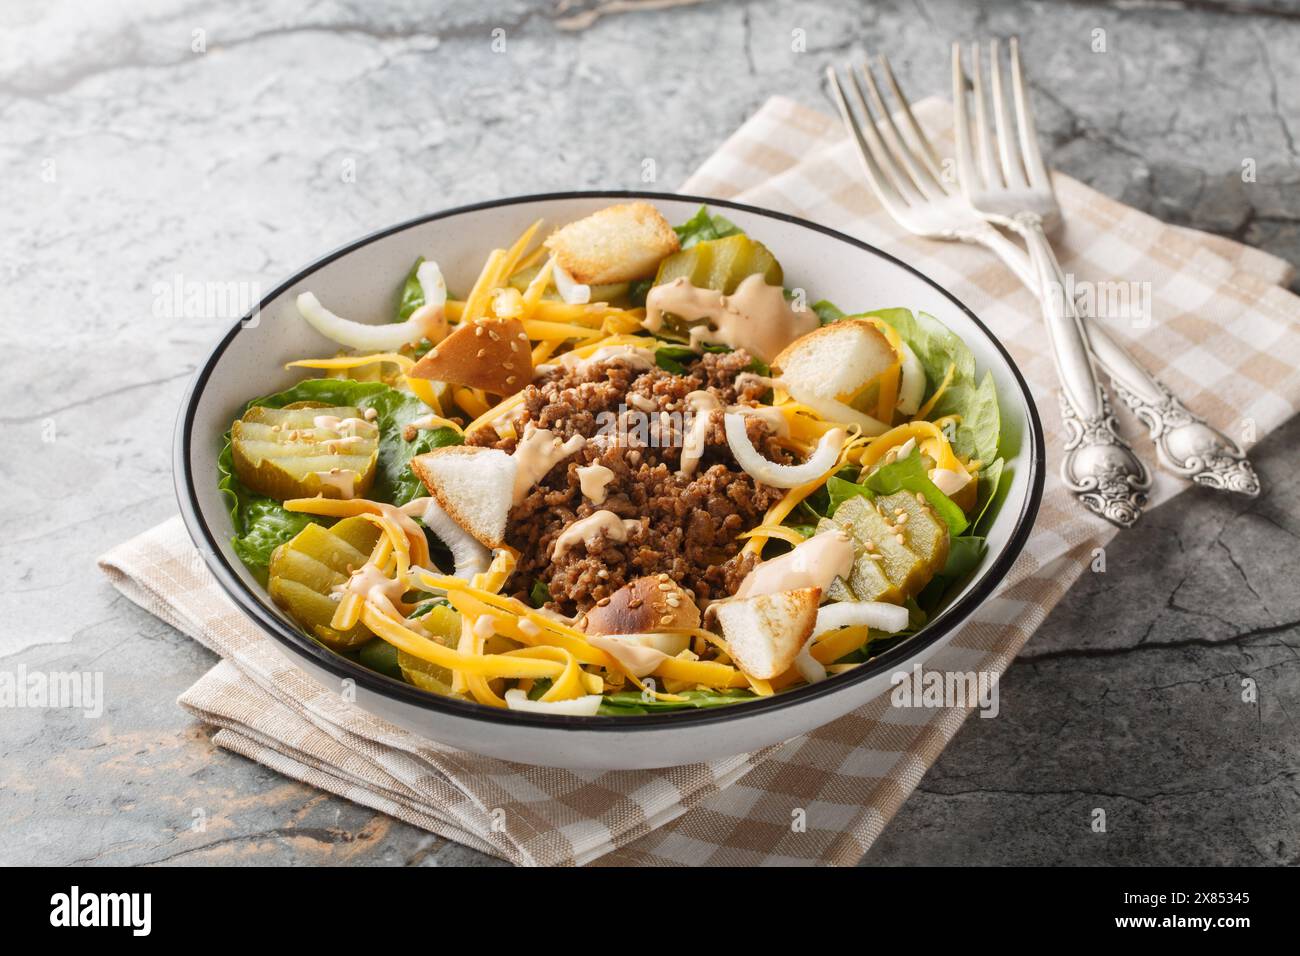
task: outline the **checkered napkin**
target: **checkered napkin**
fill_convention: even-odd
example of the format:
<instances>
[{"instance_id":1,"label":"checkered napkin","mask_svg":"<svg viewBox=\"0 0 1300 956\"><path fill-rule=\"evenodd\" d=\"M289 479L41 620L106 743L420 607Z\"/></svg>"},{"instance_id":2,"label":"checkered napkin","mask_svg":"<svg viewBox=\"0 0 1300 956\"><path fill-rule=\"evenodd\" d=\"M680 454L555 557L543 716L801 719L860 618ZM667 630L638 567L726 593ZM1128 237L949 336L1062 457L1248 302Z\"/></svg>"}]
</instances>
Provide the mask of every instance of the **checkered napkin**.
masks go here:
<instances>
[{"instance_id":1,"label":"checkered napkin","mask_svg":"<svg viewBox=\"0 0 1300 956\"><path fill-rule=\"evenodd\" d=\"M277 771L519 865L854 864L870 846L969 714L965 709L892 709L886 696L800 739L723 760L656 771L580 772L514 765L445 747L363 713L298 671L222 594L176 518L112 550L100 564L123 594L219 654L222 660L180 698L181 705L217 730L213 741ZM1286 262L1236 243L1168 226L1059 175L1055 179L1067 226L1055 243L1064 269L1083 279L1151 282L1153 322L1141 330L1116 325L1113 332L1168 385L1225 432L1239 436L1248 421L1260 436L1295 413L1300 403L1300 372L1281 357L1300 355L1300 302L1278 286L1291 276ZM733 135L684 187L687 192L731 198L797 214L855 235L917 266L973 309L1007 345L1033 389L1049 437L1061 434L1051 364L1035 302L992 256L978 249L903 236L879 207L861 178L856 157L832 117L774 98ZM930 662L931 670L1002 672L1088 562L1089 553L1115 532L1073 501L1055 477L1060 445L1049 438L1047 491L1033 536L1002 587ZM933 99L916 110L942 151L950 140L947 106ZM1161 474L1151 498L1164 502L1184 486ZM1151 454L1135 422L1124 422L1140 451ZM840 304L860 308L908 304L869 300Z\"/></svg>"}]
</instances>

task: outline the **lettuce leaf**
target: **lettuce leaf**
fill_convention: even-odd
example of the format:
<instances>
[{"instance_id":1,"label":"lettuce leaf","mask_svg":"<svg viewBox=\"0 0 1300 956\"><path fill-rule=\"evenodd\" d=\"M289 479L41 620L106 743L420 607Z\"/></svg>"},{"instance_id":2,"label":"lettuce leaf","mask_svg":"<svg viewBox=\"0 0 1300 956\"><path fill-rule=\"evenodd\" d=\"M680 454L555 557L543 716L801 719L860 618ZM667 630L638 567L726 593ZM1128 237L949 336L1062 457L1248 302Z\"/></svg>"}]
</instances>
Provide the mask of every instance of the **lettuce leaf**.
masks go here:
<instances>
[{"instance_id":1,"label":"lettuce leaf","mask_svg":"<svg viewBox=\"0 0 1300 956\"><path fill-rule=\"evenodd\" d=\"M959 456L990 462L997 458L1001 424L996 389L990 372L977 383L974 357L962 339L932 316L902 308L879 310L865 314L881 319L895 328L921 362L927 377L927 399L944 379L950 366L954 367L953 379L929 415L931 419L953 414L961 416L961 421L949 439Z\"/></svg>"},{"instance_id":2,"label":"lettuce leaf","mask_svg":"<svg viewBox=\"0 0 1300 956\"><path fill-rule=\"evenodd\" d=\"M694 708L706 708L729 705L757 698L754 694L746 689L732 689L714 690L686 690L677 695L686 699L681 701L646 700L640 691L626 691L605 695L599 712L603 715L618 716Z\"/></svg>"},{"instance_id":3,"label":"lettuce leaf","mask_svg":"<svg viewBox=\"0 0 1300 956\"><path fill-rule=\"evenodd\" d=\"M996 499L1000 502L1006 491L1002 481L1005 469L1004 459L998 458L981 469L978 476L977 498L974 518L970 524L978 530L983 530L983 519Z\"/></svg>"},{"instance_id":4,"label":"lettuce leaf","mask_svg":"<svg viewBox=\"0 0 1300 956\"><path fill-rule=\"evenodd\" d=\"M986 538L974 535L963 535L950 538L949 552L944 568L939 572L940 577L953 578L962 576L977 567L982 559L986 549Z\"/></svg>"},{"instance_id":5,"label":"lettuce leaf","mask_svg":"<svg viewBox=\"0 0 1300 956\"><path fill-rule=\"evenodd\" d=\"M279 502L251 491L234 475L231 445L228 433L218 461L218 488L227 504L235 533L231 540L232 549L258 580L265 585L270 557L275 548L293 538L308 524L320 523L321 519L315 516L287 511Z\"/></svg>"},{"instance_id":6,"label":"lettuce leaf","mask_svg":"<svg viewBox=\"0 0 1300 956\"><path fill-rule=\"evenodd\" d=\"M406 277L400 292L397 311L393 321L398 322L405 321L420 307L425 303L424 293L417 276L420 265L425 261L423 257L418 257Z\"/></svg>"},{"instance_id":7,"label":"lettuce leaf","mask_svg":"<svg viewBox=\"0 0 1300 956\"><path fill-rule=\"evenodd\" d=\"M840 505L852 497L865 497L871 500L876 496L864 485L835 476L831 476L827 481L825 486L829 502L827 509L827 517L832 517Z\"/></svg>"},{"instance_id":8,"label":"lettuce leaf","mask_svg":"<svg viewBox=\"0 0 1300 956\"><path fill-rule=\"evenodd\" d=\"M818 317L821 325L827 325L840 320L845 317L845 313L832 303L826 300L820 300L814 303L811 307Z\"/></svg>"},{"instance_id":9,"label":"lettuce leaf","mask_svg":"<svg viewBox=\"0 0 1300 956\"><path fill-rule=\"evenodd\" d=\"M743 233L741 229L721 215L711 214L706 206L701 206L694 216L684 224L674 227L682 249L687 249L699 242L719 239Z\"/></svg>"},{"instance_id":10,"label":"lettuce leaf","mask_svg":"<svg viewBox=\"0 0 1300 956\"><path fill-rule=\"evenodd\" d=\"M914 448L908 456L881 467L867 475L862 483L869 489L879 495L887 495L902 491L922 494L933 509L948 526L951 537L955 538L964 532L969 524L961 508L937 488L928 476L919 449Z\"/></svg>"},{"instance_id":11,"label":"lettuce leaf","mask_svg":"<svg viewBox=\"0 0 1300 956\"><path fill-rule=\"evenodd\" d=\"M407 425L428 414L428 409L417 397L379 382L361 382L344 379L307 379L284 391L250 401L246 407L259 406L279 408L298 402L315 402L330 406L350 406L375 409L380 436L376 478L369 497L401 506L424 493L423 483L409 470L410 459L435 448L461 443L461 436L452 428L417 430L413 440L407 441L404 434ZM257 578L264 579L273 549L290 540L309 523L322 523L318 517L287 511L279 501L251 492L234 474L229 432L218 460L219 487L230 508L234 534L231 548Z\"/></svg>"}]
</instances>

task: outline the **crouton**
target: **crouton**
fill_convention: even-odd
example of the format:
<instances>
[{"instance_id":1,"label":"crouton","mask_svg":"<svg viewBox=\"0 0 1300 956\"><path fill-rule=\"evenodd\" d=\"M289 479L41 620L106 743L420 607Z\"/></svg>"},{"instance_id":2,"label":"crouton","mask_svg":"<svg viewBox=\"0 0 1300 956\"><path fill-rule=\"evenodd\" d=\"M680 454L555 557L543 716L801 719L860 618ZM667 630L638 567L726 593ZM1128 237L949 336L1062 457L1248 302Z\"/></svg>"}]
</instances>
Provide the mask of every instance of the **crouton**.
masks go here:
<instances>
[{"instance_id":1,"label":"crouton","mask_svg":"<svg viewBox=\"0 0 1300 956\"><path fill-rule=\"evenodd\" d=\"M661 260L679 249L679 240L671 226L653 206L644 202L634 202L608 207L559 229L546 240L545 245L559 265L580 284L599 285L635 281L653 276Z\"/></svg>"},{"instance_id":2,"label":"crouton","mask_svg":"<svg viewBox=\"0 0 1300 956\"><path fill-rule=\"evenodd\" d=\"M483 447L458 445L439 448L411 459L411 470L425 485L449 517L482 544L494 548L504 544L508 515L512 505L517 466L512 457L503 451Z\"/></svg>"}]
</instances>

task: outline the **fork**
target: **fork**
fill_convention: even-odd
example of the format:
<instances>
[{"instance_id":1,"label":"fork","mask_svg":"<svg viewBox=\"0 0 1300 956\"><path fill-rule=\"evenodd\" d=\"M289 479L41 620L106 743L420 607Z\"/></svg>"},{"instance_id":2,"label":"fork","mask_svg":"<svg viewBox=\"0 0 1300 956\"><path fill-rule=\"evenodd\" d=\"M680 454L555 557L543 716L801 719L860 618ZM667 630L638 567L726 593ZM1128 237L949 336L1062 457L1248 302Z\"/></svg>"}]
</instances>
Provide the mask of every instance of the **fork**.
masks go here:
<instances>
[{"instance_id":1,"label":"fork","mask_svg":"<svg viewBox=\"0 0 1300 956\"><path fill-rule=\"evenodd\" d=\"M900 131L892 112L886 108L872 69L861 68L875 110L869 106L854 71L848 70L852 92L867 122L860 126L834 68L827 68L829 83L846 128L857 147L869 183L885 209L904 229L927 238L976 244L993 251L1030 290L1038 293L1039 279L1029 257L980 216L943 171L938 154L916 120L885 56L877 57L886 85L898 105L898 118L910 135L911 143ZM1085 316L1084 323L1092 351L1122 399L1149 428L1162 463L1183 478L1206 486L1257 495L1259 483L1241 447L1194 415L1097 324Z\"/></svg>"}]
</instances>

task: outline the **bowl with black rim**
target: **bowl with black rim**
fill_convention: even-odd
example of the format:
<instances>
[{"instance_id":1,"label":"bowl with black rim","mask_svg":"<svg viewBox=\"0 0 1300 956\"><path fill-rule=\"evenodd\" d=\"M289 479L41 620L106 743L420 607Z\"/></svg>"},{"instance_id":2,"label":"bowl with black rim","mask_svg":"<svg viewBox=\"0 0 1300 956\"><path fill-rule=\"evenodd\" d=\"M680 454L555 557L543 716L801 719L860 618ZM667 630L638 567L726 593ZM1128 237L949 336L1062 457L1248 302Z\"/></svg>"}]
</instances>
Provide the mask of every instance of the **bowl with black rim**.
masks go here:
<instances>
[{"instance_id":1,"label":"bowl with black rim","mask_svg":"<svg viewBox=\"0 0 1300 956\"><path fill-rule=\"evenodd\" d=\"M547 193L497 200L421 216L359 239L313 262L283 282L220 338L201 365L183 400L174 439L174 473L182 516L194 543L222 589L287 659L330 689L348 687L358 707L443 744L512 761L568 768L627 769L671 766L745 752L797 736L863 706L945 645L999 587L1027 540L1039 507L1045 477L1042 429L1028 387L1003 346L969 309L918 269L840 232L782 213L715 199L631 191ZM857 667L812 685L728 706L617 717L576 717L505 710L432 694L354 663L310 639L276 606L231 548L231 515L217 485L222 438L249 399L288 387L303 377L284 368L286 361L331 353L332 346L299 317L294 301L300 292L311 291L333 311L360 321L387 322L394 294L416 257L437 260L452 289L469 287L489 250L509 241L536 219L560 225L629 198L651 201L671 223L687 221L702 204L716 210L774 251L784 269L786 285L855 311L898 306L929 313L959 335L973 353L979 375L992 374L1002 415L1002 455L1006 462L1000 502L984 529L988 551L978 566L949 590L944 604L917 633Z\"/></svg>"}]
</instances>

